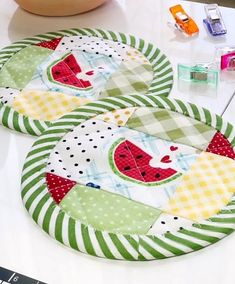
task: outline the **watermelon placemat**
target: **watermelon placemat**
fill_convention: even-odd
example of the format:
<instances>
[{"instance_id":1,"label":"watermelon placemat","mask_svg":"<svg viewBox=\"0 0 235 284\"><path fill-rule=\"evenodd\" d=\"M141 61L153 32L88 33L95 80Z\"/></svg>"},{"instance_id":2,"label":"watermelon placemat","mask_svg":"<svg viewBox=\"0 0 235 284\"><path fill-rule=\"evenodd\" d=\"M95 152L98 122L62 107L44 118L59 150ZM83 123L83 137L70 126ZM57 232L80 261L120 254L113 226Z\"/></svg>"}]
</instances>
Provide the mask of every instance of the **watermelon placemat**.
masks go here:
<instances>
[{"instance_id":1,"label":"watermelon placemat","mask_svg":"<svg viewBox=\"0 0 235 284\"><path fill-rule=\"evenodd\" d=\"M185 254L205 247L216 242L235 230L235 164L234 159L235 131L233 126L207 110L181 101L158 96L135 95L108 98L85 105L64 116L49 127L37 140L28 154L24 165L22 177L22 197L26 208L34 220L46 232L60 242L76 250L96 256L114 259L139 260L160 259Z\"/></svg>"},{"instance_id":2,"label":"watermelon placemat","mask_svg":"<svg viewBox=\"0 0 235 284\"><path fill-rule=\"evenodd\" d=\"M113 97L125 95L154 93L156 95L168 95L172 87L173 77L172 68L166 56L155 46L133 36L121 33L89 28L85 29L73 29L47 33L19 41L3 49L0 53L0 123L9 128L33 135L40 135L51 123L72 110L91 101L107 97Z\"/></svg>"}]
</instances>

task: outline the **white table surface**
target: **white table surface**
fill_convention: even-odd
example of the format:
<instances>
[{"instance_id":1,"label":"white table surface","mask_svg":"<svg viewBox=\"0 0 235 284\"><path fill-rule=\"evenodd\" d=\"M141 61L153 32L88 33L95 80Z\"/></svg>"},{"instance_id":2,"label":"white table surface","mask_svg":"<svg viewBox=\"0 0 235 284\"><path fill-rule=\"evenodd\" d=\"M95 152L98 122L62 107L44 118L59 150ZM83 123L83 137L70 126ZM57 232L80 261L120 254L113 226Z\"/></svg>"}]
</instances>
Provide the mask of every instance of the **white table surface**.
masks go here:
<instances>
[{"instance_id":1,"label":"white table surface","mask_svg":"<svg viewBox=\"0 0 235 284\"><path fill-rule=\"evenodd\" d=\"M80 283L113 284L137 284L141 283L182 284L234 284L235 233L216 244L198 252L179 257L159 261L141 262L112 261L93 257L79 253L60 244L45 234L31 219L22 204L20 194L20 179L21 171L25 157L35 139L31 137L0 127L0 265L7 268L51 284L76 284ZM24 37L49 31L74 27L97 27L131 33L155 44L168 56L173 65L175 71L178 62L204 61L212 60L215 46L235 44L235 9L221 8L228 30L227 37L220 39L214 39L209 36L201 23L204 16L203 5L189 2L182 2L186 10L197 22L200 28L200 35L195 38L186 38L168 27L167 22L172 20L167 8L180 1L168 0L112 0L98 9L86 14L62 18L46 18L30 14L18 8L12 0L0 0L0 48ZM170 96L197 103L221 115L235 90L235 82L221 82L216 97L208 97L179 92L176 80ZM235 124L235 99L233 99L223 117Z\"/></svg>"}]
</instances>

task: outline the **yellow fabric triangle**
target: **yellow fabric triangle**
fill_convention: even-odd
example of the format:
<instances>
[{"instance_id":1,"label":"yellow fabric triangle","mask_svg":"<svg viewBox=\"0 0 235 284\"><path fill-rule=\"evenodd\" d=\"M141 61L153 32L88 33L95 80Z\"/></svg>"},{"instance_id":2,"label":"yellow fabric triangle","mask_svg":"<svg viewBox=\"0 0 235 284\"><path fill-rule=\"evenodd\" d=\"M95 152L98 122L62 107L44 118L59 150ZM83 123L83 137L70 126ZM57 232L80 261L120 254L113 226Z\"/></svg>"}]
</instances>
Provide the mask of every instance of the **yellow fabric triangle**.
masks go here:
<instances>
[{"instance_id":1,"label":"yellow fabric triangle","mask_svg":"<svg viewBox=\"0 0 235 284\"><path fill-rule=\"evenodd\" d=\"M235 162L231 159L210 153L203 152L197 159L190 169L182 178L182 182L169 202L163 210L163 211L190 219L196 221L200 221L208 218L219 212L230 200L235 191Z\"/></svg>"}]
</instances>

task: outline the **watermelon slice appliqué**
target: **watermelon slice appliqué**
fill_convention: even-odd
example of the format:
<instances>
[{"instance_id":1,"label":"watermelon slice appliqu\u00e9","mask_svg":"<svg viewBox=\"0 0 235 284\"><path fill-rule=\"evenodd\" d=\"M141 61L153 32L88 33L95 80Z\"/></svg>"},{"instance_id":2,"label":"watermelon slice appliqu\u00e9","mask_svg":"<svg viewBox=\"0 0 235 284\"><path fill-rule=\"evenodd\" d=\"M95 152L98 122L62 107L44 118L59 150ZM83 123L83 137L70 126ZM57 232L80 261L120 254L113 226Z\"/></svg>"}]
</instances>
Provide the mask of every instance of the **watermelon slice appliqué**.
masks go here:
<instances>
[{"instance_id":1,"label":"watermelon slice appliqu\u00e9","mask_svg":"<svg viewBox=\"0 0 235 284\"><path fill-rule=\"evenodd\" d=\"M113 144L109 152L109 162L111 167L115 174L124 179L130 181L134 182L148 186L154 186L163 184L171 181L181 176L182 174L171 168L153 167L149 164L153 157L137 146L128 140L121 138Z\"/></svg>"},{"instance_id":2,"label":"watermelon slice appliqu\u00e9","mask_svg":"<svg viewBox=\"0 0 235 284\"><path fill-rule=\"evenodd\" d=\"M53 82L64 86L81 90L88 90L92 89L92 85L90 81L89 80L85 80L76 76L79 74L85 74L88 76L92 76L93 74L93 70L89 70L89 71L85 73L83 72L81 67L80 66L77 62L73 54L67 54L60 60L58 60L49 66L47 70L47 73L49 80Z\"/></svg>"}]
</instances>

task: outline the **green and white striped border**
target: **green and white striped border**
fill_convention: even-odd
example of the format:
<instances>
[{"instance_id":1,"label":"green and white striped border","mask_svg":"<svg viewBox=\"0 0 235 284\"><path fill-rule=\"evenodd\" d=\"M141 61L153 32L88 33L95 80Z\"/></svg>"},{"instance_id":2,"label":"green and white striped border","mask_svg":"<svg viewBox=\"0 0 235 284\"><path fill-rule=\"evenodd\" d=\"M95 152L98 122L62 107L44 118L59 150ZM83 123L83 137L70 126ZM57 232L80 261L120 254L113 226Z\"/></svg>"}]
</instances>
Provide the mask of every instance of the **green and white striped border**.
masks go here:
<instances>
[{"instance_id":1,"label":"green and white striped border","mask_svg":"<svg viewBox=\"0 0 235 284\"><path fill-rule=\"evenodd\" d=\"M168 96L172 88L173 82L173 72L172 67L166 56L157 48L152 45L154 44L146 43L145 41L134 36L122 33L98 29L82 28L83 29L73 28L75 29L63 30L56 32L51 32L24 39L2 49L0 53L0 71L5 63L16 53L22 49L30 45L66 36L86 35L90 36L90 35L110 40L121 42L137 49L145 55L152 65L154 76L152 83L148 91L149 94L154 93L154 95L161 95ZM11 108L0 103L0 108L1 114L0 119L0 123L9 128L18 131L32 135L38 136L45 130L50 123L31 119L20 114Z\"/></svg>"},{"instance_id":2,"label":"green and white striped border","mask_svg":"<svg viewBox=\"0 0 235 284\"><path fill-rule=\"evenodd\" d=\"M22 198L26 208L34 220L46 232L58 241L79 251L96 256L114 259L137 260L143 260L160 259L180 255L200 249L216 242L235 230L235 197L232 198L230 202L220 213L209 219L174 233L167 233L163 235L127 235L115 234L96 230L89 226L85 226L65 213L53 200L49 193L46 183L45 172L47 161L52 150L67 132L86 120L99 114L118 109L129 107L140 107L145 106L171 110L199 120L221 132L230 141L233 146L235 145L235 130L231 124L224 121L217 115L213 114L207 110L188 103L159 96L135 95L111 98L106 98L83 106L64 116L52 124L38 139L33 145L26 159L23 170L22 177Z\"/></svg>"}]
</instances>

